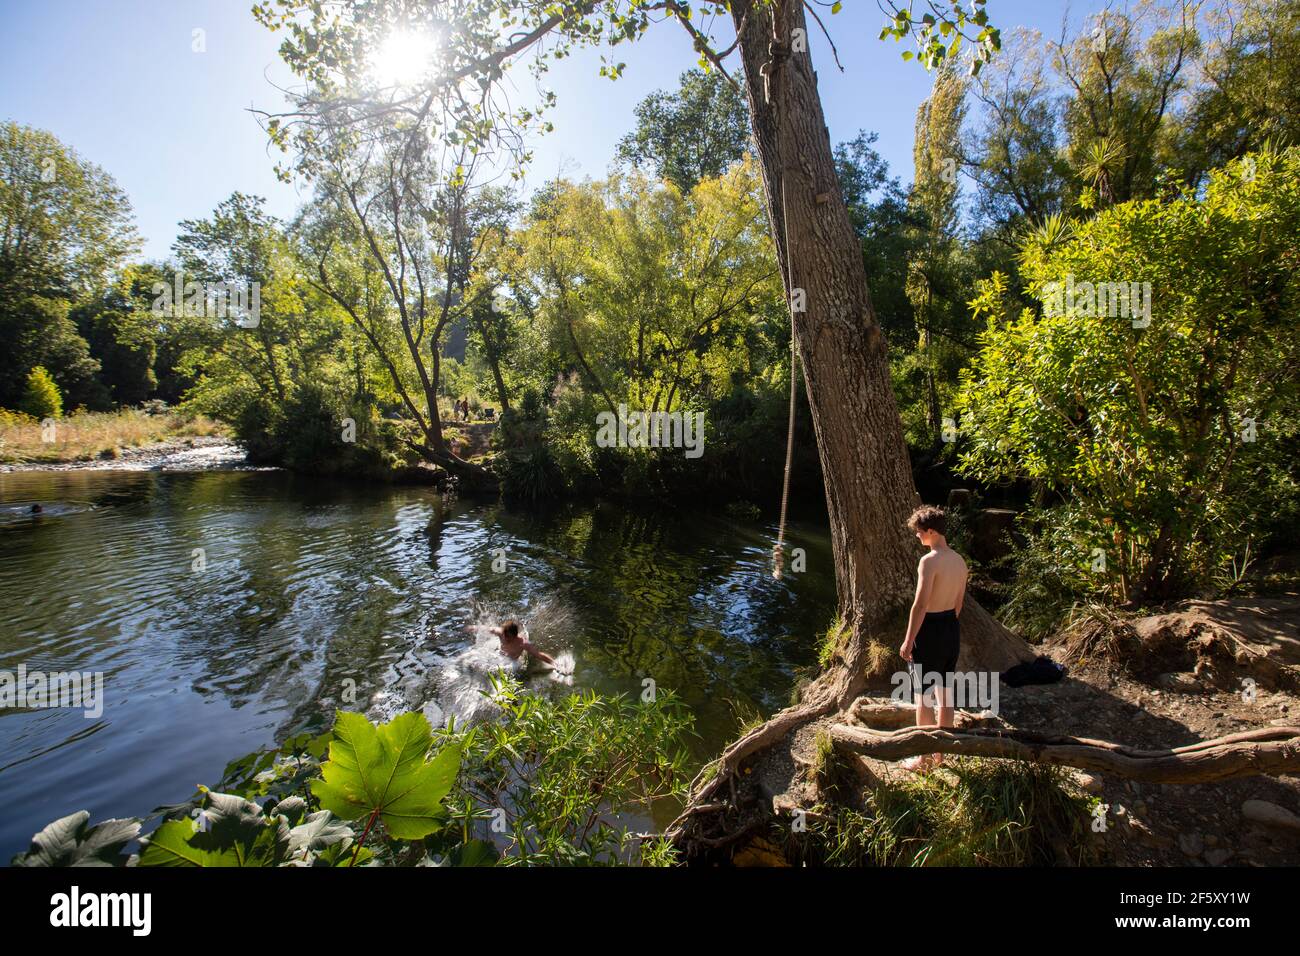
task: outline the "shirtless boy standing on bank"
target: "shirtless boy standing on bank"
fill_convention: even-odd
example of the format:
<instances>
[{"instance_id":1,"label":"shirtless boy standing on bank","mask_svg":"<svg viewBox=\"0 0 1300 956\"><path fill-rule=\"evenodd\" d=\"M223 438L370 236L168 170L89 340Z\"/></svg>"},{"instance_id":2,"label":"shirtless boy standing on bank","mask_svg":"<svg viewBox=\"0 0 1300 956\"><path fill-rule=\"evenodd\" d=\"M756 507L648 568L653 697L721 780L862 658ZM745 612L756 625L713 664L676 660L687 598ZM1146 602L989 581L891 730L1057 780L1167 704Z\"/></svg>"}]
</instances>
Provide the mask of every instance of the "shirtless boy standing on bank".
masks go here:
<instances>
[{"instance_id":1,"label":"shirtless boy standing on bank","mask_svg":"<svg viewBox=\"0 0 1300 956\"><path fill-rule=\"evenodd\" d=\"M946 520L943 510L932 506L921 506L910 517L906 525L930 551L920 559L916 594L909 618L907 633L900 652L904 660L917 665L921 674L921 686L915 688L916 726L954 727L953 685L960 646L960 617L968 575L965 560L948 546L945 536ZM912 770L928 769L942 762L942 755L936 754L904 760L902 766Z\"/></svg>"}]
</instances>

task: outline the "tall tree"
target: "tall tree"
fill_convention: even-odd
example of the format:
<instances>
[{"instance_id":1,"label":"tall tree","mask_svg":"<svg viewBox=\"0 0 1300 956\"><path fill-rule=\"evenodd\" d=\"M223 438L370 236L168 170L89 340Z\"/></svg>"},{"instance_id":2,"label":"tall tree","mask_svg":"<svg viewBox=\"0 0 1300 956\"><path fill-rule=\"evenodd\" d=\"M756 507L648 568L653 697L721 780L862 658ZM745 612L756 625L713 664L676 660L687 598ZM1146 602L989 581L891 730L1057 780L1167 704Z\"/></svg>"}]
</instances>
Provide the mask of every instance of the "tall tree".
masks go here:
<instances>
[{"instance_id":1,"label":"tall tree","mask_svg":"<svg viewBox=\"0 0 1300 956\"><path fill-rule=\"evenodd\" d=\"M965 78L957 71L955 62L947 61L937 71L931 95L918 109L914 146L914 180L909 202L922 224L920 241L916 244L910 264L907 290L920 334L920 358L925 371L931 441L938 448L943 428L939 388L940 363L944 352L952 352L949 338L954 317L964 313L964 298L955 295L954 262L957 252L960 133L965 114Z\"/></svg>"},{"instance_id":2,"label":"tall tree","mask_svg":"<svg viewBox=\"0 0 1300 956\"><path fill-rule=\"evenodd\" d=\"M1300 142L1300 0L1219 0L1204 18L1206 39L1201 69L1206 80L1195 90L1188 118L1189 131L1178 159L1191 181L1200 181L1208 171L1263 145L1269 138L1288 143Z\"/></svg>"},{"instance_id":3,"label":"tall tree","mask_svg":"<svg viewBox=\"0 0 1300 956\"><path fill-rule=\"evenodd\" d=\"M1071 172L1060 147L1064 136L1059 111L1059 94L1053 83L1040 34L1018 29L1006 53L991 64L971 86L971 96L980 109L980 119L967 133L962 166L975 182L975 209L979 223L991 237L1013 247L1016 233L1026 221L1035 223L1062 209Z\"/></svg>"},{"instance_id":4,"label":"tall tree","mask_svg":"<svg viewBox=\"0 0 1300 956\"><path fill-rule=\"evenodd\" d=\"M889 342L908 342L915 339L915 323L906 293L909 260L920 223L909 206L907 193L896 176L890 177L888 165L874 147L879 134L860 131L857 136L836 146L834 153L840 188L854 229L861 242L866 274L871 277L872 300Z\"/></svg>"},{"instance_id":5,"label":"tall tree","mask_svg":"<svg viewBox=\"0 0 1300 956\"><path fill-rule=\"evenodd\" d=\"M1055 67L1071 94L1065 101L1064 124L1068 138L1067 156L1078 178L1096 195L1095 202L1105 205L1154 195L1158 169L1172 164L1174 115L1184 103L1189 71L1200 45L1194 21L1197 4L1192 0L1180 0L1171 10L1145 0L1124 13L1106 7L1073 35L1064 32L1051 46Z\"/></svg>"},{"instance_id":6,"label":"tall tree","mask_svg":"<svg viewBox=\"0 0 1300 956\"><path fill-rule=\"evenodd\" d=\"M210 219L181 221L179 235L173 246L184 280L208 284L233 283L257 284L259 300L277 272L277 260L288 254L281 223L264 212L265 199L236 192L218 205ZM289 397L284 353L295 317L268 308L246 327L237 324L244 319L234 314L189 316L194 322L193 329L215 351L231 351L245 367L254 369L262 387L281 404ZM181 303L174 303L170 318L175 318Z\"/></svg>"},{"instance_id":7,"label":"tall tree","mask_svg":"<svg viewBox=\"0 0 1300 956\"><path fill-rule=\"evenodd\" d=\"M106 172L80 157L50 133L8 122L0 124L0 351L10 358L0 366L0 405L13 406L21 397L29 369L40 364L52 373L70 408L79 405L100 406L107 403L107 394L95 377L100 369L70 315L71 309L106 289L139 242L126 196Z\"/></svg>"},{"instance_id":8,"label":"tall tree","mask_svg":"<svg viewBox=\"0 0 1300 956\"><path fill-rule=\"evenodd\" d=\"M741 760L783 738L797 725L851 704L873 671L873 646L895 643L911 593L918 547L903 522L918 501L890 379L886 344L872 307L860 247L842 195L808 47L808 26L800 0L733 0L706 6L704 13L729 14L741 60L771 230L794 319L794 335L805 379L824 475L841 616L847 625L828 670L797 705L747 735L720 758L717 774L695 794L699 802L727 785ZM656 13L666 11L690 36L703 58L722 69L722 50L694 25L694 11L675 2L623 3L612 0L539 4L498 0L464 0L453 5L430 2L422 9L456 17L447 21L457 40L443 45L448 54L427 85L399 101L373 104L368 116L408 116L444 130L457 124L465 79L474 89L471 114L490 118L474 126L485 144L496 143L513 110L482 109L507 62L526 52L535 60L547 39L561 50L576 44L617 43L648 30ZM913 18L910 7L896 8L889 32L914 36L926 65L936 65L964 41L986 58L1000 42L978 0L973 16L958 2L926 4L934 12ZM356 36L339 28L334 12L291 2L283 20L295 23L286 59L307 76L327 80L340 62L368 45L337 42ZM963 614L963 668L1000 669L1029 655L1028 648L971 601ZM391 16L357 27L363 36L391 27ZM286 135L298 138L311 133L318 111ZM509 18L511 32L500 37L500 18ZM433 103L450 107L430 120Z\"/></svg>"},{"instance_id":9,"label":"tall tree","mask_svg":"<svg viewBox=\"0 0 1300 956\"><path fill-rule=\"evenodd\" d=\"M718 177L750 147L748 119L744 98L721 72L692 69L681 74L677 91L658 91L646 97L635 108L637 127L619 142L615 152L618 159L631 165L648 167L660 178L672 182L683 192L688 192L701 180Z\"/></svg>"}]
</instances>

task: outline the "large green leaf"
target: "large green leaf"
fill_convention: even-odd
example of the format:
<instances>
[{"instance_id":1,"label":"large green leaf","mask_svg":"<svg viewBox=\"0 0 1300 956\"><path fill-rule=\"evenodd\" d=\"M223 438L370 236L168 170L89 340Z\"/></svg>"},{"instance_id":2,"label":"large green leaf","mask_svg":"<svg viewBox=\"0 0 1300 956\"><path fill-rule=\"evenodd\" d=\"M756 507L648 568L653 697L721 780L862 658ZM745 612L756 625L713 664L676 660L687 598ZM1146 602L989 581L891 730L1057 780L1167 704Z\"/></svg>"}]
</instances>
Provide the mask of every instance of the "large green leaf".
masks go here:
<instances>
[{"instance_id":1,"label":"large green leaf","mask_svg":"<svg viewBox=\"0 0 1300 956\"><path fill-rule=\"evenodd\" d=\"M307 858L310 854L318 852L336 843L342 843L346 846L351 844L356 837L352 828L337 818L327 810L321 810L308 816L305 822L290 831L289 854L296 858Z\"/></svg>"},{"instance_id":2,"label":"large green leaf","mask_svg":"<svg viewBox=\"0 0 1300 956\"><path fill-rule=\"evenodd\" d=\"M431 760L426 759L432 743L432 730L426 717L420 712L405 713L377 727L360 714L339 711L329 751L329 760L321 766L322 779L312 781L311 788L321 806L346 821L377 814L391 836L401 839L419 839L435 831L447 817L442 803L460 768L460 750L454 746L446 746Z\"/></svg>"},{"instance_id":3,"label":"large green leaf","mask_svg":"<svg viewBox=\"0 0 1300 956\"><path fill-rule=\"evenodd\" d=\"M121 852L123 846L139 834L140 821L132 819L110 819L88 828L89 812L79 811L51 823L32 837L30 850L13 858L13 866L28 867L112 866L126 862Z\"/></svg>"},{"instance_id":4,"label":"large green leaf","mask_svg":"<svg viewBox=\"0 0 1300 956\"><path fill-rule=\"evenodd\" d=\"M448 853L447 861L451 866L460 867L474 867L493 866L498 862L500 854L494 845L489 841L474 839L466 843L458 845Z\"/></svg>"},{"instance_id":5,"label":"large green leaf","mask_svg":"<svg viewBox=\"0 0 1300 956\"><path fill-rule=\"evenodd\" d=\"M235 795L208 792L205 796L201 814L197 820L166 821L150 836L141 840L143 848L139 861L140 866L259 867L277 866L283 861L289 849L290 833L287 823L282 816L266 817L258 805Z\"/></svg>"}]
</instances>

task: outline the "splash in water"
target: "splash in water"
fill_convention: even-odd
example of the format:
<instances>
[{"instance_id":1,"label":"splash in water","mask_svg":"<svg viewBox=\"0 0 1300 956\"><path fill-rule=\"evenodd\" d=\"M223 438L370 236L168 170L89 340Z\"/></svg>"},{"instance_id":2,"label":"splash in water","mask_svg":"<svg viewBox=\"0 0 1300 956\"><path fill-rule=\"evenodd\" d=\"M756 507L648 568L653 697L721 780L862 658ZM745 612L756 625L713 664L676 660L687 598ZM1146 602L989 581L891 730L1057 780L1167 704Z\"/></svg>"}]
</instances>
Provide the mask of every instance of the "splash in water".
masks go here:
<instances>
[{"instance_id":1,"label":"splash in water","mask_svg":"<svg viewBox=\"0 0 1300 956\"><path fill-rule=\"evenodd\" d=\"M500 709L490 698L491 676L501 672L523 682L530 693L553 693L573 684L575 665L573 653L566 649L553 654L554 665L524 655L514 660L501 652L499 636L493 630L510 617L500 609L476 606L474 621L465 627L472 643L440 663L413 661L414 667L397 668L396 681L371 699L370 718L384 721L404 710L419 707L435 726L445 723L448 717L454 717L458 724L492 719ZM550 642L573 626L570 612L547 602L518 619L525 636L532 640L548 634Z\"/></svg>"}]
</instances>

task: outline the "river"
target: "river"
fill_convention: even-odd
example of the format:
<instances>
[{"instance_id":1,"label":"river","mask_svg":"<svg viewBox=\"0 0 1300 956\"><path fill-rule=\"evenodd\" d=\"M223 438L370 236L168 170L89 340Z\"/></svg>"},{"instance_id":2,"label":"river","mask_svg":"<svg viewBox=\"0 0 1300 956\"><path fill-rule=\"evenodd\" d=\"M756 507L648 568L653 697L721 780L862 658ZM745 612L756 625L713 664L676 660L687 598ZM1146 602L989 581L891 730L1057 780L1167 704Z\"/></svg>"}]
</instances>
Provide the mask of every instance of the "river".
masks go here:
<instances>
[{"instance_id":1,"label":"river","mask_svg":"<svg viewBox=\"0 0 1300 956\"><path fill-rule=\"evenodd\" d=\"M403 709L423 709L435 719L472 710L481 683L460 666L474 646L473 625L517 616L539 648L573 661L572 688L638 694L651 682L679 693L696 717L693 751L703 761L736 734L739 712L771 712L787 703L799 669L814 665L816 635L826 628L835 606L829 537L823 523L793 523L787 539L806 551L808 571L773 581L769 568L775 526L697 510L679 502L574 506L537 514L472 501L455 502L431 532L436 497L428 489L333 483L280 472L40 471L0 475L0 672L103 672L103 709L97 717L76 709L0 709L0 864L27 847L31 834L53 819L84 808L93 819L145 815L154 807L187 799L198 783L216 785L228 761L302 730L324 730L338 706L382 718Z\"/></svg>"}]
</instances>

